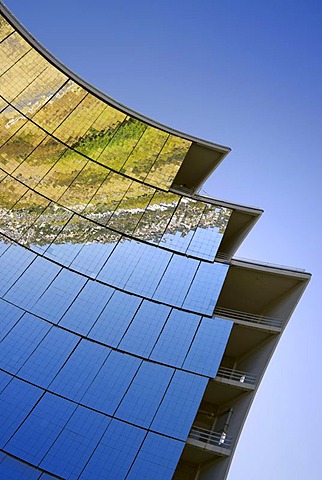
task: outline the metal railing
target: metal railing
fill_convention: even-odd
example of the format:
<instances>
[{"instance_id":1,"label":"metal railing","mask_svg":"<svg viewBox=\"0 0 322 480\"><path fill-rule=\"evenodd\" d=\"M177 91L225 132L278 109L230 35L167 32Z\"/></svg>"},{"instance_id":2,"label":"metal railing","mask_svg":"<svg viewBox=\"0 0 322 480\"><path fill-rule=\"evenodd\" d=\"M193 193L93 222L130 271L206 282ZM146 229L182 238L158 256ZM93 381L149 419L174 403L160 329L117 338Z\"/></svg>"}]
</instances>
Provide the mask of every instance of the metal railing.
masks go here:
<instances>
[{"instance_id":1,"label":"metal railing","mask_svg":"<svg viewBox=\"0 0 322 480\"><path fill-rule=\"evenodd\" d=\"M216 376L219 377L235 381L243 384L244 383L255 385L257 380L256 375L246 372L238 370L225 367L219 367L218 371Z\"/></svg>"},{"instance_id":2,"label":"metal railing","mask_svg":"<svg viewBox=\"0 0 322 480\"><path fill-rule=\"evenodd\" d=\"M229 262L231 258L231 257L232 256L227 253L222 252L218 251L217 251L216 255L216 259L226 262Z\"/></svg>"},{"instance_id":3,"label":"metal railing","mask_svg":"<svg viewBox=\"0 0 322 480\"><path fill-rule=\"evenodd\" d=\"M228 436L225 432L217 432L205 429L197 426L193 426L189 434L189 438L190 438L206 443L223 448L230 449L232 444L232 437Z\"/></svg>"},{"instance_id":4,"label":"metal railing","mask_svg":"<svg viewBox=\"0 0 322 480\"><path fill-rule=\"evenodd\" d=\"M251 314L239 311L224 308L220 307L216 307L214 311L214 316L218 315L219 316L223 316L230 319L244 321L266 326L278 328L282 328L283 322L281 319L255 314Z\"/></svg>"}]
</instances>

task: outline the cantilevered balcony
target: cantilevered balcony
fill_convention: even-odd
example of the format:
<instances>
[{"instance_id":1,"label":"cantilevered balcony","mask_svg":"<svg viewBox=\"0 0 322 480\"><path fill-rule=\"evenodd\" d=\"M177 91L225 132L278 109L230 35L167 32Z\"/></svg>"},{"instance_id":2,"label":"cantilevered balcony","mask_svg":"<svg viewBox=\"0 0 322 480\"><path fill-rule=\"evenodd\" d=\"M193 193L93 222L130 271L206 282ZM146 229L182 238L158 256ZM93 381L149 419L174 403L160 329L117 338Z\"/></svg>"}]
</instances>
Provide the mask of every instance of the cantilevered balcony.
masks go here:
<instances>
[{"instance_id":1,"label":"cantilevered balcony","mask_svg":"<svg viewBox=\"0 0 322 480\"><path fill-rule=\"evenodd\" d=\"M247 390L252 390L255 388L257 376L256 375L243 371L235 369L223 367L220 367L214 380L221 383L225 383L230 385L239 388Z\"/></svg>"},{"instance_id":2,"label":"cantilevered balcony","mask_svg":"<svg viewBox=\"0 0 322 480\"><path fill-rule=\"evenodd\" d=\"M252 328L257 328L274 333L280 333L284 322L280 319L263 315L253 314L235 310L220 307L216 307L214 311L214 316L218 316L232 320L236 323Z\"/></svg>"},{"instance_id":3,"label":"cantilevered balcony","mask_svg":"<svg viewBox=\"0 0 322 480\"><path fill-rule=\"evenodd\" d=\"M193 426L190 432L186 443L198 449L200 449L204 452L204 456L209 458L213 456L229 456L232 443L232 437L228 436L225 432L219 432L213 431L196 426ZM199 456L201 454L196 452L195 454Z\"/></svg>"}]
</instances>

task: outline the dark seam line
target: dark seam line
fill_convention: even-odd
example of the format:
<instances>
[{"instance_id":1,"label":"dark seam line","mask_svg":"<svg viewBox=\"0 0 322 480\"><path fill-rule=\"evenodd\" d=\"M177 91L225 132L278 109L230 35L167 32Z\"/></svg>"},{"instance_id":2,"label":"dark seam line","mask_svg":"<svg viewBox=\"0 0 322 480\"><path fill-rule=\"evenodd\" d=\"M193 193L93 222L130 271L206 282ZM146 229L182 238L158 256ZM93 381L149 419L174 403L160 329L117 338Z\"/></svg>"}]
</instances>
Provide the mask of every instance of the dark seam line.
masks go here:
<instances>
[{"instance_id":1,"label":"dark seam line","mask_svg":"<svg viewBox=\"0 0 322 480\"><path fill-rule=\"evenodd\" d=\"M199 376L203 378L212 379L207 375L182 368L183 367L177 367L170 364L166 364L160 361L144 357L138 354L124 350L119 348L105 343L97 339L89 337L80 333L78 333L68 328L57 323L57 324L29 310L24 309L16 304L1 297L2 300L24 311L24 313L19 320L20 320L25 313L27 313L61 330L65 331L74 335L75 336L80 338L77 345L79 344L81 340L87 341L109 348L115 352L119 352L144 361L173 369L178 369L186 372L187 373ZM76 348L74 346L73 352ZM56 374L54 378L58 375Z\"/></svg>"},{"instance_id":2,"label":"dark seam line","mask_svg":"<svg viewBox=\"0 0 322 480\"><path fill-rule=\"evenodd\" d=\"M133 237L132 235L119 231L114 228L110 227L106 224L100 223L94 219L86 216L82 213L76 212L69 207L59 203L55 200L51 199L42 193L27 185L19 179L14 176L10 173L8 173L0 167L0 169L10 177L21 184L26 188L45 198L51 202L51 203L60 205L63 208L82 218L91 222L99 226L103 226L109 230L126 238L132 239L141 243L165 250L187 258L191 258L211 264L213 264L216 259L216 257L212 260L201 258L194 255L188 255L183 252L178 251L174 250L169 247L164 246L159 243L157 245L144 239L137 237ZM38 182L35 186L36 188L45 177L56 165L65 153L66 149L60 156L56 162L46 173ZM179 203L175 208L169 221L166 228L168 228L172 218L173 217L180 202L183 197L180 197ZM69 185L63 193L59 198L61 198L68 189L72 184L75 179L73 179ZM14 205L9 208L8 213L16 203L23 197L20 197ZM162 235L161 240L165 233L165 231ZM89 163L87 162L83 168ZM146 208L143 213L143 215L146 211ZM0 183L1 184L5 177Z\"/></svg>"},{"instance_id":3,"label":"dark seam line","mask_svg":"<svg viewBox=\"0 0 322 480\"><path fill-rule=\"evenodd\" d=\"M213 313L209 314L196 311L187 309L187 308L175 306L171 304L160 301L152 298L148 298L136 293L129 292L124 289L123 288L106 283L99 279L91 277L90 276L71 268L70 267L60 263L57 261L47 257L43 254L38 253L33 251L28 247L22 244L17 241L12 242L15 243L39 257L44 258L49 261L57 265L77 274L83 276L87 278L114 289L125 293L128 295L132 295L136 297L146 299L154 303L161 304L179 309L185 311L189 313L200 314L207 317L212 318ZM2 236L12 241L7 235L2 232ZM221 265L221 262L216 264Z\"/></svg>"},{"instance_id":4,"label":"dark seam line","mask_svg":"<svg viewBox=\"0 0 322 480\"><path fill-rule=\"evenodd\" d=\"M64 478L56 475L47 470L45 470L40 467L36 466L25 460L17 456L2 449L0 449L0 452L2 452L9 457L21 463L38 471L42 474L41 475L44 473L51 476L56 479L61 480L65 480ZM41 480L41 477L38 477L40 480Z\"/></svg>"},{"instance_id":5,"label":"dark seam line","mask_svg":"<svg viewBox=\"0 0 322 480\"><path fill-rule=\"evenodd\" d=\"M144 431L155 433L155 434L181 442L185 441L175 437L161 433L155 430L150 430L146 427L139 426L132 422L116 417L112 417L112 416L93 408L81 403L79 403L74 400L72 400L65 396L37 385L16 375L13 375L9 372L2 368L0 370L18 380L33 386L38 389L43 391L43 393L39 399L35 404L29 413L22 422L12 435L5 445L7 445L12 438L25 421L30 415L36 406L44 396L47 392L49 394L67 401L75 405L75 411L78 405L79 406L91 411L95 412L106 417L122 422L140 429Z\"/></svg>"}]
</instances>

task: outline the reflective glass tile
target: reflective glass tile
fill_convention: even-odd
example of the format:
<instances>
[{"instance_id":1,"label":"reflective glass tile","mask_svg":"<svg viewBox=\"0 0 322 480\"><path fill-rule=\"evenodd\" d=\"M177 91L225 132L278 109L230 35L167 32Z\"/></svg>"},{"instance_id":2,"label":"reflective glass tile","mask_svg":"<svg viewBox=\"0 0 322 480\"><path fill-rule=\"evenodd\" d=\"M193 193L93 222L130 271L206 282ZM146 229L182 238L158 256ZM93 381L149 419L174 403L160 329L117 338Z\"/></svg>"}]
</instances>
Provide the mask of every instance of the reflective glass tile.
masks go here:
<instances>
[{"instance_id":1,"label":"reflective glass tile","mask_svg":"<svg viewBox=\"0 0 322 480\"><path fill-rule=\"evenodd\" d=\"M182 306L187 309L201 313L211 315L214 309L224 281L228 270L229 266L225 264L201 262ZM204 288L206 284L208 288Z\"/></svg>"},{"instance_id":2,"label":"reflective glass tile","mask_svg":"<svg viewBox=\"0 0 322 480\"><path fill-rule=\"evenodd\" d=\"M37 347L38 345L48 332L51 327L51 325L26 312L2 341L0 348L0 367L12 373L16 373L23 365Z\"/></svg>"},{"instance_id":3,"label":"reflective glass tile","mask_svg":"<svg viewBox=\"0 0 322 480\"><path fill-rule=\"evenodd\" d=\"M170 312L170 307L160 304L151 302L144 300L124 336L119 346L120 349L140 355L147 358L151 352L158 337Z\"/></svg>"},{"instance_id":4,"label":"reflective glass tile","mask_svg":"<svg viewBox=\"0 0 322 480\"><path fill-rule=\"evenodd\" d=\"M38 465L46 454L62 431L75 410L77 406L73 403L59 397L46 393L36 405L33 410L13 436L6 447L7 451L33 464Z\"/></svg>"},{"instance_id":5,"label":"reflective glass tile","mask_svg":"<svg viewBox=\"0 0 322 480\"><path fill-rule=\"evenodd\" d=\"M185 441L187 437L198 409L208 382L207 378L180 371L176 371L168 389L164 397L150 428L166 435L174 437Z\"/></svg>"},{"instance_id":6,"label":"reflective glass tile","mask_svg":"<svg viewBox=\"0 0 322 480\"><path fill-rule=\"evenodd\" d=\"M182 138L171 135L169 137L158 156L145 180L146 183L159 187L168 189L171 185L187 153L191 145L191 142Z\"/></svg>"},{"instance_id":7,"label":"reflective glass tile","mask_svg":"<svg viewBox=\"0 0 322 480\"><path fill-rule=\"evenodd\" d=\"M18 279L32 262L36 256L35 254L23 248L16 245L12 244L3 254L0 258L0 270L2 274L0 278L0 296L4 295L9 289Z\"/></svg>"},{"instance_id":8,"label":"reflective glass tile","mask_svg":"<svg viewBox=\"0 0 322 480\"><path fill-rule=\"evenodd\" d=\"M131 275L135 269L140 260L144 255L147 246L139 242L125 239L125 240L119 242L113 251L108 260L105 264L97 277L100 280L109 284L120 288L124 288Z\"/></svg>"},{"instance_id":9,"label":"reflective glass tile","mask_svg":"<svg viewBox=\"0 0 322 480\"><path fill-rule=\"evenodd\" d=\"M3 42L3 41L6 37L10 35L14 32L14 28L10 25L2 15L0 15L0 41ZM14 51L16 50L14 47Z\"/></svg>"},{"instance_id":10,"label":"reflective glass tile","mask_svg":"<svg viewBox=\"0 0 322 480\"><path fill-rule=\"evenodd\" d=\"M141 429L117 420L113 419L109 425L92 457L80 477L80 480L107 480L118 480L125 479L127 473L141 445L146 433L145 430Z\"/></svg>"},{"instance_id":11,"label":"reflective glass tile","mask_svg":"<svg viewBox=\"0 0 322 480\"><path fill-rule=\"evenodd\" d=\"M117 346L128 327L140 304L141 299L135 296L124 293L116 290L91 330L88 335L88 336L111 346Z\"/></svg>"},{"instance_id":12,"label":"reflective glass tile","mask_svg":"<svg viewBox=\"0 0 322 480\"><path fill-rule=\"evenodd\" d=\"M55 131L55 136L65 143L69 145L77 148L78 143L84 138L92 125L105 108L105 104L94 95L88 94L59 126Z\"/></svg>"},{"instance_id":13,"label":"reflective glass tile","mask_svg":"<svg viewBox=\"0 0 322 480\"><path fill-rule=\"evenodd\" d=\"M213 378L215 377L223 356L230 334L234 322L217 318L208 318L204 317L200 325L193 343L185 361L183 367L186 369L206 375Z\"/></svg>"},{"instance_id":14,"label":"reflective glass tile","mask_svg":"<svg viewBox=\"0 0 322 480\"><path fill-rule=\"evenodd\" d=\"M109 173L109 170L93 162L88 162L79 174L73 181L69 187L64 193L60 199L60 203L76 212L82 212L105 180Z\"/></svg>"},{"instance_id":15,"label":"reflective glass tile","mask_svg":"<svg viewBox=\"0 0 322 480\"><path fill-rule=\"evenodd\" d=\"M33 224L42 213L48 205L49 201L43 197L32 191L28 190L16 203L4 217L4 224L2 231L12 239L17 241L21 244L29 246L32 242L34 229Z\"/></svg>"},{"instance_id":16,"label":"reflective glass tile","mask_svg":"<svg viewBox=\"0 0 322 480\"><path fill-rule=\"evenodd\" d=\"M6 210L4 211L9 211L19 200L28 190L26 186L16 180L8 175L8 176L3 179L0 184L0 208ZM1 223L2 229L5 225L5 219L1 219Z\"/></svg>"},{"instance_id":17,"label":"reflective glass tile","mask_svg":"<svg viewBox=\"0 0 322 480\"><path fill-rule=\"evenodd\" d=\"M25 184L34 189L66 151L66 146L49 135L28 155L15 171L15 176L21 180Z\"/></svg>"},{"instance_id":18,"label":"reflective glass tile","mask_svg":"<svg viewBox=\"0 0 322 480\"><path fill-rule=\"evenodd\" d=\"M181 306L185 297L194 277L199 264L199 262L193 259L178 255L173 255L173 256L153 296L154 299L163 302L168 303L174 306Z\"/></svg>"},{"instance_id":19,"label":"reflective glass tile","mask_svg":"<svg viewBox=\"0 0 322 480\"><path fill-rule=\"evenodd\" d=\"M69 356L79 340L77 336L53 326L47 334L32 353L28 359L21 368L18 375L32 383L47 388L50 383L61 368Z\"/></svg>"},{"instance_id":20,"label":"reflective glass tile","mask_svg":"<svg viewBox=\"0 0 322 480\"><path fill-rule=\"evenodd\" d=\"M73 148L93 159L97 159L111 139L125 118L126 116L124 113L110 106L105 104L105 108L96 120L95 120L86 134Z\"/></svg>"},{"instance_id":21,"label":"reflective glass tile","mask_svg":"<svg viewBox=\"0 0 322 480\"><path fill-rule=\"evenodd\" d=\"M227 208L211 204L206 204L205 209L186 253L201 258L209 260L214 260L216 254L225 231L232 211Z\"/></svg>"},{"instance_id":22,"label":"reflective glass tile","mask_svg":"<svg viewBox=\"0 0 322 480\"><path fill-rule=\"evenodd\" d=\"M101 229L101 241L88 241L88 243L84 244L75 258L70 265L70 267L95 279L107 260L109 258L121 236L109 231L104 227L97 227ZM100 232L96 232L98 237Z\"/></svg>"},{"instance_id":23,"label":"reflective glass tile","mask_svg":"<svg viewBox=\"0 0 322 480\"><path fill-rule=\"evenodd\" d=\"M3 96L8 102L12 102L33 80L45 70L46 66L46 62L35 49L31 49L24 55L4 73L0 78L0 90Z\"/></svg>"},{"instance_id":24,"label":"reflective glass tile","mask_svg":"<svg viewBox=\"0 0 322 480\"><path fill-rule=\"evenodd\" d=\"M114 172L110 172L104 181L99 187L86 208L83 213L86 216L104 225L108 225L108 221L120 203L132 183L132 180Z\"/></svg>"},{"instance_id":25,"label":"reflective glass tile","mask_svg":"<svg viewBox=\"0 0 322 480\"><path fill-rule=\"evenodd\" d=\"M9 104L0 96L0 113L2 113L4 109L8 107Z\"/></svg>"},{"instance_id":26,"label":"reflective glass tile","mask_svg":"<svg viewBox=\"0 0 322 480\"><path fill-rule=\"evenodd\" d=\"M169 136L166 132L148 125L132 152L127 159L121 170L122 173L140 180L144 180L157 158Z\"/></svg>"},{"instance_id":27,"label":"reflective glass tile","mask_svg":"<svg viewBox=\"0 0 322 480\"><path fill-rule=\"evenodd\" d=\"M184 442L177 441L151 432L149 432L129 473L125 480L171 480L182 451L184 446Z\"/></svg>"},{"instance_id":28,"label":"reflective glass tile","mask_svg":"<svg viewBox=\"0 0 322 480\"><path fill-rule=\"evenodd\" d=\"M147 127L145 123L131 117L127 117L118 128L98 158L99 163L101 163L115 170L119 171L138 142Z\"/></svg>"},{"instance_id":29,"label":"reflective glass tile","mask_svg":"<svg viewBox=\"0 0 322 480\"><path fill-rule=\"evenodd\" d=\"M59 125L74 109L81 101L86 96L87 92L73 81L70 80L62 86L49 102L44 105L33 117L33 120L39 125L49 132L54 132Z\"/></svg>"},{"instance_id":30,"label":"reflective glass tile","mask_svg":"<svg viewBox=\"0 0 322 480\"><path fill-rule=\"evenodd\" d=\"M161 240L160 245L165 246L168 248L185 253L192 238L201 216L205 207L205 204L188 198L182 197L173 215Z\"/></svg>"},{"instance_id":31,"label":"reflective glass tile","mask_svg":"<svg viewBox=\"0 0 322 480\"><path fill-rule=\"evenodd\" d=\"M80 474L96 447L109 422L108 418L98 413L82 407L79 405L64 427L61 433L55 441L41 462L40 467L59 475L67 479L74 480L78 479Z\"/></svg>"},{"instance_id":32,"label":"reflective glass tile","mask_svg":"<svg viewBox=\"0 0 322 480\"><path fill-rule=\"evenodd\" d=\"M169 192L156 191L154 195L142 216L133 234L135 237L143 239L153 243L158 244L162 237L177 205L180 199L180 196Z\"/></svg>"},{"instance_id":33,"label":"reflective glass tile","mask_svg":"<svg viewBox=\"0 0 322 480\"><path fill-rule=\"evenodd\" d=\"M8 303L1 299L0 302L0 342L3 339L16 323L20 319L24 312L24 311L20 309L9 303Z\"/></svg>"},{"instance_id":34,"label":"reflective glass tile","mask_svg":"<svg viewBox=\"0 0 322 480\"><path fill-rule=\"evenodd\" d=\"M1 426L0 437L0 448L2 448L14 433L19 426L25 419L41 396L43 391L23 381L13 378L12 380L2 392L0 396L0 422Z\"/></svg>"},{"instance_id":35,"label":"reflective glass tile","mask_svg":"<svg viewBox=\"0 0 322 480\"><path fill-rule=\"evenodd\" d=\"M184 360L193 339L201 318L197 315L173 309L151 354L150 358L154 360L174 366L180 367Z\"/></svg>"},{"instance_id":36,"label":"reflective glass tile","mask_svg":"<svg viewBox=\"0 0 322 480\"><path fill-rule=\"evenodd\" d=\"M0 120L0 145L4 145L4 142L11 138L14 133L16 132L27 122L27 118L22 115L19 111L10 106L6 107L1 113Z\"/></svg>"},{"instance_id":37,"label":"reflective glass tile","mask_svg":"<svg viewBox=\"0 0 322 480\"><path fill-rule=\"evenodd\" d=\"M86 392L80 402L104 413L112 415L117 408L141 363L141 359L112 350L110 354Z\"/></svg>"},{"instance_id":38,"label":"reflective glass tile","mask_svg":"<svg viewBox=\"0 0 322 480\"><path fill-rule=\"evenodd\" d=\"M64 313L74 300L81 289L85 284L86 278L66 269L62 269L45 291L33 306L32 309L33 313L39 315L52 322L57 323Z\"/></svg>"},{"instance_id":39,"label":"reflective glass tile","mask_svg":"<svg viewBox=\"0 0 322 480\"><path fill-rule=\"evenodd\" d=\"M42 472L16 459L4 454L0 454L0 478L3 480L38 480Z\"/></svg>"},{"instance_id":40,"label":"reflective glass tile","mask_svg":"<svg viewBox=\"0 0 322 480\"><path fill-rule=\"evenodd\" d=\"M108 356L110 352L109 348L84 340L82 340L64 365L49 387L54 392L67 397L72 400L79 401L83 396L93 381L98 372Z\"/></svg>"},{"instance_id":41,"label":"reflective glass tile","mask_svg":"<svg viewBox=\"0 0 322 480\"><path fill-rule=\"evenodd\" d=\"M4 236L0 233L0 258L10 246L11 245L14 243L6 237Z\"/></svg>"},{"instance_id":42,"label":"reflective glass tile","mask_svg":"<svg viewBox=\"0 0 322 480\"><path fill-rule=\"evenodd\" d=\"M148 362L143 362L132 382L115 415L119 418L143 427L148 427L152 420L167 388L173 374L173 369L160 365Z\"/></svg>"},{"instance_id":43,"label":"reflective glass tile","mask_svg":"<svg viewBox=\"0 0 322 480\"><path fill-rule=\"evenodd\" d=\"M49 261L38 256L23 273L12 287L8 291L5 295L5 299L27 310L32 308L56 276L61 269L60 267Z\"/></svg>"},{"instance_id":44,"label":"reflective glass tile","mask_svg":"<svg viewBox=\"0 0 322 480\"><path fill-rule=\"evenodd\" d=\"M70 264L83 247L86 242L104 242L105 236L108 237L108 231L103 227L99 226L92 222L80 216L75 214L69 220L62 228L60 232L54 240L48 250L48 254L53 257L64 259L64 263ZM64 254L62 250L70 250L70 254Z\"/></svg>"},{"instance_id":45,"label":"reflective glass tile","mask_svg":"<svg viewBox=\"0 0 322 480\"><path fill-rule=\"evenodd\" d=\"M86 336L89 331L101 313L106 304L109 300L114 291L114 289L89 279L84 288L80 292L73 303L66 312L59 323L70 330L74 331Z\"/></svg>"},{"instance_id":46,"label":"reflective glass tile","mask_svg":"<svg viewBox=\"0 0 322 480\"><path fill-rule=\"evenodd\" d=\"M145 211L155 191L156 190L138 182L132 182L126 194L120 202L108 222L108 227L129 235L133 232Z\"/></svg>"},{"instance_id":47,"label":"reflective glass tile","mask_svg":"<svg viewBox=\"0 0 322 480\"><path fill-rule=\"evenodd\" d=\"M41 109L55 94L60 87L66 82L67 78L65 75L52 65L46 62L45 69L32 81L29 84L22 92L15 97L13 104L17 109L29 118L33 117L37 111Z\"/></svg>"},{"instance_id":48,"label":"reflective glass tile","mask_svg":"<svg viewBox=\"0 0 322 480\"><path fill-rule=\"evenodd\" d=\"M0 395L2 392L8 384L11 381L13 377L12 375L7 373L2 370L0 370Z\"/></svg>"},{"instance_id":49,"label":"reflective glass tile","mask_svg":"<svg viewBox=\"0 0 322 480\"><path fill-rule=\"evenodd\" d=\"M161 278L171 259L172 255L170 252L153 247L155 246L146 245L138 262L131 274L125 285L125 290L150 298L151 298L159 283Z\"/></svg>"},{"instance_id":50,"label":"reflective glass tile","mask_svg":"<svg viewBox=\"0 0 322 480\"><path fill-rule=\"evenodd\" d=\"M38 217L28 231L28 238L30 242L30 246L33 250L42 254L46 252L46 256L51 257L56 260L55 256L52 252L50 245L54 242L59 234L72 217L73 213L59 206L52 202L51 202L45 210Z\"/></svg>"},{"instance_id":51,"label":"reflective glass tile","mask_svg":"<svg viewBox=\"0 0 322 480\"><path fill-rule=\"evenodd\" d=\"M11 173L31 154L44 139L46 137L46 133L37 126L28 121L9 140L5 144L0 147L0 152L1 164L6 171L6 172Z\"/></svg>"},{"instance_id":52,"label":"reflective glass tile","mask_svg":"<svg viewBox=\"0 0 322 480\"><path fill-rule=\"evenodd\" d=\"M85 167L87 160L79 154L68 149L41 180L37 186L35 187L38 192L56 202L60 198L77 176L81 170Z\"/></svg>"}]
</instances>

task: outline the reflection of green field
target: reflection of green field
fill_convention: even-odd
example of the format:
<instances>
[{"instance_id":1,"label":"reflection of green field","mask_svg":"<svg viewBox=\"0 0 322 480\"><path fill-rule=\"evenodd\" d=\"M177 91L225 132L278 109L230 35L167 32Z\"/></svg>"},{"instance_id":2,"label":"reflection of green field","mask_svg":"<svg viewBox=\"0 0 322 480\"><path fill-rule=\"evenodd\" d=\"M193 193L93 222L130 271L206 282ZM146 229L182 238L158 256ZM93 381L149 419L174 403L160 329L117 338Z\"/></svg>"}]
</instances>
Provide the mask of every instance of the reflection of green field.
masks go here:
<instances>
[{"instance_id":1,"label":"reflection of green field","mask_svg":"<svg viewBox=\"0 0 322 480\"><path fill-rule=\"evenodd\" d=\"M116 132L114 128L100 131L91 130L80 140L73 144L73 150L49 136L44 141L44 132L29 122L25 125L8 141L1 148L1 159L3 168L10 172L17 168L15 174L33 188L40 180L44 184L50 183L55 188L69 185L88 160L81 155L76 153L75 149L90 158L95 158L100 154L97 161L117 171L120 170L130 177L144 180L152 168L156 168L159 176L171 179L183 158L186 152L187 146L182 144L183 140L178 138L175 142L172 138L166 142L167 134L146 126L141 122L129 119L120 125ZM88 174L82 176L79 182L85 186L100 185L102 179L108 172L93 165L92 169L88 168ZM54 165L54 171L49 171ZM171 143L171 148L166 146Z\"/></svg>"}]
</instances>

